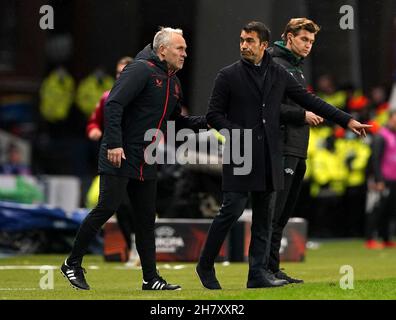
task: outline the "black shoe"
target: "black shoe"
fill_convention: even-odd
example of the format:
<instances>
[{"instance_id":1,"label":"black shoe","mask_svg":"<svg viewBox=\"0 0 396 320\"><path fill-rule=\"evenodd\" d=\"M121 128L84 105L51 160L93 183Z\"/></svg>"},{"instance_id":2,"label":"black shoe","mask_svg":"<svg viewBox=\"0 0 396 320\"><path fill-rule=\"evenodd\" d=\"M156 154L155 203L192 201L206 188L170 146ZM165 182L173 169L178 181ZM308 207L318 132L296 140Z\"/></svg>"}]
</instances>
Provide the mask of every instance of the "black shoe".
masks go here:
<instances>
[{"instance_id":1,"label":"black shoe","mask_svg":"<svg viewBox=\"0 0 396 320\"><path fill-rule=\"evenodd\" d=\"M62 265L60 270L63 276L69 281L71 286L76 289L86 290L90 290L90 286L88 284L85 279L84 273L86 273L85 269L80 266L68 266L66 260L65 261Z\"/></svg>"},{"instance_id":2,"label":"black shoe","mask_svg":"<svg viewBox=\"0 0 396 320\"><path fill-rule=\"evenodd\" d=\"M206 288L212 290L218 290L222 289L219 282L216 277L214 267L211 269L207 270L203 269L199 264L196 267L196 273L198 276L200 280L202 285Z\"/></svg>"},{"instance_id":3,"label":"black shoe","mask_svg":"<svg viewBox=\"0 0 396 320\"><path fill-rule=\"evenodd\" d=\"M178 285L168 284L162 277L158 276L147 282L143 280L142 290L181 290L181 287Z\"/></svg>"},{"instance_id":4,"label":"black shoe","mask_svg":"<svg viewBox=\"0 0 396 320\"><path fill-rule=\"evenodd\" d=\"M279 287L284 285L288 283L286 280L282 280L275 278L275 276L270 272L265 270L259 278L248 279L247 286L247 288L262 288L275 287Z\"/></svg>"},{"instance_id":5,"label":"black shoe","mask_svg":"<svg viewBox=\"0 0 396 320\"><path fill-rule=\"evenodd\" d=\"M275 278L283 280L285 280L289 283L302 283L305 282L301 279L293 278L289 276L284 272L280 270L279 271L274 273Z\"/></svg>"}]
</instances>

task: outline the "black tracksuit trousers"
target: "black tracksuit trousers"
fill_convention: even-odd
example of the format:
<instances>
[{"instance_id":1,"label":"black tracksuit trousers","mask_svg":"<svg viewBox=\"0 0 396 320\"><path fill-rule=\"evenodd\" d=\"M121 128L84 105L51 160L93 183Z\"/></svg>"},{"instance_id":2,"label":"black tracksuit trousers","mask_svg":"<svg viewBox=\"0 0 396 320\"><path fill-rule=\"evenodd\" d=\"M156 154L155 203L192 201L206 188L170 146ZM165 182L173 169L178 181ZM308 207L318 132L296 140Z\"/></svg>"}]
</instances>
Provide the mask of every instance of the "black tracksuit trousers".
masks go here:
<instances>
[{"instance_id":1,"label":"black tracksuit trousers","mask_svg":"<svg viewBox=\"0 0 396 320\"><path fill-rule=\"evenodd\" d=\"M294 211L301 188L306 169L306 164L305 159L291 156L286 156L283 158L284 162L284 189L276 193L276 200L274 216L272 227L271 245L268 269L274 272L279 271L280 259L279 251L281 246L282 234L283 230Z\"/></svg>"},{"instance_id":2,"label":"black tracksuit trousers","mask_svg":"<svg viewBox=\"0 0 396 320\"><path fill-rule=\"evenodd\" d=\"M107 175L100 175L100 187L99 200L97 205L87 216L80 227L75 240L71 254L67 260L68 264L73 266L80 265L90 243L104 223L114 214L121 204L125 189L126 189L135 215L136 227L136 245L140 258L142 266L144 280L149 281L157 275L156 266L155 237L154 232L155 224L157 180L151 180L140 181L136 179L132 179L127 177Z\"/></svg>"}]
</instances>

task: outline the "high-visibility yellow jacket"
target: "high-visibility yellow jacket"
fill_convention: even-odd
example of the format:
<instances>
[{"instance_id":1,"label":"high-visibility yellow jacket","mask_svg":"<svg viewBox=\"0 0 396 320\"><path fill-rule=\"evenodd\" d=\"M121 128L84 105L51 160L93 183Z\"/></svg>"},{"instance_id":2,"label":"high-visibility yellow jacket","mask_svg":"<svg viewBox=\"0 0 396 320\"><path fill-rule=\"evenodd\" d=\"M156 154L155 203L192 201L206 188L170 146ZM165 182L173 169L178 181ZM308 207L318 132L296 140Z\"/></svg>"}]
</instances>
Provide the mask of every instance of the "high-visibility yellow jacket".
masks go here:
<instances>
[{"instance_id":1,"label":"high-visibility yellow jacket","mask_svg":"<svg viewBox=\"0 0 396 320\"><path fill-rule=\"evenodd\" d=\"M347 93L344 91L340 91L342 90L338 91L337 91L332 94L324 94L319 92L318 95L321 98L328 103L338 108L343 109L344 109L347 102Z\"/></svg>"},{"instance_id":2,"label":"high-visibility yellow jacket","mask_svg":"<svg viewBox=\"0 0 396 320\"><path fill-rule=\"evenodd\" d=\"M311 160L311 195L314 197L320 195L322 188L326 188L336 195L342 195L345 190L345 188L348 171L341 155L335 151L333 152L325 148L316 151Z\"/></svg>"},{"instance_id":3,"label":"high-visibility yellow jacket","mask_svg":"<svg viewBox=\"0 0 396 320\"><path fill-rule=\"evenodd\" d=\"M332 128L331 128L327 126L322 126L318 127L311 127L310 130L310 135L307 153L308 157L307 156L306 167L307 165L306 172L304 178L306 180L310 179L312 174L312 170L311 168L312 166L311 161L315 154L317 150L323 148L324 142L328 136L329 137L332 133Z\"/></svg>"},{"instance_id":4,"label":"high-visibility yellow jacket","mask_svg":"<svg viewBox=\"0 0 396 320\"><path fill-rule=\"evenodd\" d=\"M98 201L99 193L100 176L99 175L94 178L88 191L86 197L86 208L93 208L97 205Z\"/></svg>"},{"instance_id":5,"label":"high-visibility yellow jacket","mask_svg":"<svg viewBox=\"0 0 396 320\"><path fill-rule=\"evenodd\" d=\"M388 121L389 117L389 110L383 110L381 111L376 113L375 117L372 119L376 122L382 127L383 126L385 126Z\"/></svg>"},{"instance_id":6,"label":"high-visibility yellow jacket","mask_svg":"<svg viewBox=\"0 0 396 320\"><path fill-rule=\"evenodd\" d=\"M40 89L40 107L39 105L40 112L44 119L50 122L54 122L66 119L67 117L74 98L75 84L74 80L64 69L61 73L56 70L50 73L47 78L44 79Z\"/></svg>"},{"instance_id":7,"label":"high-visibility yellow jacket","mask_svg":"<svg viewBox=\"0 0 396 320\"><path fill-rule=\"evenodd\" d=\"M97 103L100 99L104 91L110 90L114 82L113 78L109 76L105 76L100 80L94 75L89 75L81 81L78 87L76 97L76 102L79 109L88 117L91 115Z\"/></svg>"},{"instance_id":8,"label":"high-visibility yellow jacket","mask_svg":"<svg viewBox=\"0 0 396 320\"><path fill-rule=\"evenodd\" d=\"M336 150L344 160L344 162L347 166L348 170L348 174L346 182L347 186L352 187L363 185L365 183L366 177L365 171L371 154L371 150L369 145L363 140L356 138L352 139L338 139L336 142Z\"/></svg>"}]
</instances>

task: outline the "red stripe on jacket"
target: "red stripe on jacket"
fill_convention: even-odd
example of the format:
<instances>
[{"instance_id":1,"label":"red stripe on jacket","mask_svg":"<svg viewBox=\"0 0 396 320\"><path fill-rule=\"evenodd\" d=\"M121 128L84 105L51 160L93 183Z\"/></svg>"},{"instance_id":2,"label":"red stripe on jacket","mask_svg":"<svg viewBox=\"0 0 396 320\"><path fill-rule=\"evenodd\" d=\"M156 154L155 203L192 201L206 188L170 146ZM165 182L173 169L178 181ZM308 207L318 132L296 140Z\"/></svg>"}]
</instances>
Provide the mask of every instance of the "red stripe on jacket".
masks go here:
<instances>
[{"instance_id":1,"label":"red stripe on jacket","mask_svg":"<svg viewBox=\"0 0 396 320\"><path fill-rule=\"evenodd\" d=\"M170 79L171 74L169 74L167 82L166 96L163 113L159 122L157 126L157 129L154 137L151 143L155 142L163 121L165 117L168 105L170 89ZM144 150L144 160L142 164L140 166L140 175L139 179L140 181L144 181L143 172L143 167L146 162L145 161L145 147Z\"/></svg>"}]
</instances>

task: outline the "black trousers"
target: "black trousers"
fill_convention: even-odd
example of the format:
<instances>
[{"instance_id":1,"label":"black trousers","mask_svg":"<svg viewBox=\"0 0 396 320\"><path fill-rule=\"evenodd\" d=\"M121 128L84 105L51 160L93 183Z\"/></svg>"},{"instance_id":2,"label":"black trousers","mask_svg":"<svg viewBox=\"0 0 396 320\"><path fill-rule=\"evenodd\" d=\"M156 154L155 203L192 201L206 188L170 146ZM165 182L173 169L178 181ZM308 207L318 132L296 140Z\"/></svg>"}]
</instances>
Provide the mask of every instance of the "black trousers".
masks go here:
<instances>
[{"instance_id":1,"label":"black trousers","mask_svg":"<svg viewBox=\"0 0 396 320\"><path fill-rule=\"evenodd\" d=\"M391 181L387 180L385 183L387 190L383 192L379 201L378 205L374 208L374 212L368 215L366 223L366 237L368 241L375 238L377 231L379 237L384 241L390 241L392 237L391 228L392 221L396 216L396 181Z\"/></svg>"},{"instance_id":2,"label":"black trousers","mask_svg":"<svg viewBox=\"0 0 396 320\"><path fill-rule=\"evenodd\" d=\"M132 241L131 237L132 233L135 233L136 224L131 203L130 204L129 195L125 189L125 194L119 208L116 212L117 221L126 243L129 250L132 248Z\"/></svg>"},{"instance_id":3,"label":"black trousers","mask_svg":"<svg viewBox=\"0 0 396 320\"><path fill-rule=\"evenodd\" d=\"M271 239L271 244L268 268L272 271L275 272L279 271L280 259L279 251L281 246L281 242L283 230L294 211L298 199L306 169L306 164L305 159L290 156L286 156L283 158L284 162L284 189L276 193L276 200L274 216L272 225L273 227Z\"/></svg>"},{"instance_id":4,"label":"black trousers","mask_svg":"<svg viewBox=\"0 0 396 320\"><path fill-rule=\"evenodd\" d=\"M99 200L97 205L87 216L84 220L77 234L72 250L71 254L67 260L68 264L73 265L80 265L90 243L104 223L114 214L119 207L123 199L124 191L126 188L134 212L136 224L136 247L140 257L143 273L143 277L146 281L150 280L157 275L156 266L155 237L154 232L155 224L156 200L157 184L156 180L149 180L141 181L126 177L107 175L100 175L100 187Z\"/></svg>"},{"instance_id":5,"label":"black trousers","mask_svg":"<svg viewBox=\"0 0 396 320\"><path fill-rule=\"evenodd\" d=\"M260 278L262 269L267 269L269 251L270 247L271 231L272 228L271 223L273 216L275 201L274 192L251 192L252 202L252 215L251 238L249 250L249 272L248 279ZM228 233L232 226L242 214L248 202L249 192L223 192L223 204L218 214L214 219L208 232L207 239L199 260L199 264L204 268L209 269L213 267L215 260Z\"/></svg>"}]
</instances>

